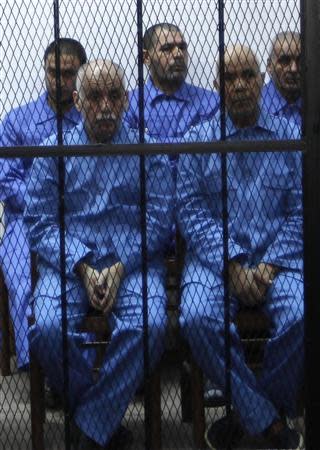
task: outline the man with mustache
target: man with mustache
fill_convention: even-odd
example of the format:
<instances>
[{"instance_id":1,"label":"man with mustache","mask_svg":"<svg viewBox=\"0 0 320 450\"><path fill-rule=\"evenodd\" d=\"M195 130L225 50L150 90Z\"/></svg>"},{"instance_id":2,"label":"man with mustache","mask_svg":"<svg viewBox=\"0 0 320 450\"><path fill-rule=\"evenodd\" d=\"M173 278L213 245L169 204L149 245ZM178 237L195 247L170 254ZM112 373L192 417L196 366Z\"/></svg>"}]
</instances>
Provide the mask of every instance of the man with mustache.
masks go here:
<instances>
[{"instance_id":1,"label":"man with mustache","mask_svg":"<svg viewBox=\"0 0 320 450\"><path fill-rule=\"evenodd\" d=\"M27 334L27 322L28 308L31 292L30 269L30 255L24 229L22 217L24 206L25 185L28 181L29 174L32 163L32 158L26 158L11 160L0 160L0 201L3 201L6 224L6 230L0 248L0 261L9 293L10 307L10 314L14 325L17 359L17 365L20 370L28 367L29 357ZM14 109L8 113L0 124L0 146L6 147L17 146L33 146L38 145L46 138L57 131L56 65L55 60L55 41L47 47L44 56L44 67L46 91L34 101ZM78 41L68 38L60 38L61 92L60 103L63 116L62 121L62 128L66 130L74 127L80 121L80 114L74 106L72 96L75 85L76 74L81 64L86 63L86 54L84 49ZM56 402L54 395L48 390L46 394L46 399L51 406L55 406Z\"/></svg>"},{"instance_id":2,"label":"man with mustache","mask_svg":"<svg viewBox=\"0 0 320 450\"><path fill-rule=\"evenodd\" d=\"M188 50L186 41L180 29L175 25L167 23L159 23L146 30L143 40L143 49L144 62L149 70L150 76L144 87L144 108L145 134L151 136L158 142L170 143L179 142L188 129L201 121L210 119L218 108L217 94L211 91L190 84L185 81L188 69ZM124 118L131 128L139 129L139 89L136 89L129 94L129 108ZM173 156L171 159L174 175L176 171L177 157Z\"/></svg>"},{"instance_id":3,"label":"man with mustache","mask_svg":"<svg viewBox=\"0 0 320 450\"><path fill-rule=\"evenodd\" d=\"M112 442L113 448L121 449L114 440L127 407L144 378L144 350L143 297L140 162L139 156L91 156L82 157L65 156L65 245L67 313L68 323L69 397L73 419L72 435L75 450L105 449ZM34 295L34 308L36 323L30 332L30 345L42 364L51 383L60 393L63 385L59 226L59 183L58 162L57 158L39 158L32 165L25 218L31 247L39 256L39 278ZM64 142L67 147L78 144L91 146L98 143L129 144L138 142L137 131L128 129L121 119L127 104L127 96L122 68L110 61L96 60L82 66L78 72L74 102L84 120L76 127L65 133ZM148 266L147 287L147 309L150 363L153 367L163 351L166 322L166 298L164 284L163 249L172 225L172 208L173 186L169 162L166 156L145 157L146 174L146 235ZM97 383L93 383L91 359L78 346L85 337L77 333L77 329L90 307L102 312L111 330L111 336ZM56 137L50 137L44 145L56 144Z\"/></svg>"},{"instance_id":4,"label":"man with mustache","mask_svg":"<svg viewBox=\"0 0 320 450\"><path fill-rule=\"evenodd\" d=\"M223 156L219 154L184 154L179 160L177 185L178 223L187 244L186 263L182 279L181 327L197 361L207 375L224 390L226 385L225 307L230 307L230 375L233 412L230 418L224 418L208 427L205 438L209 449L223 449L233 447L248 448L245 439L250 439L252 448L299 449L302 444L302 436L286 424L286 416L294 416L297 392L302 383L303 367L303 293L302 189L300 153L296 152L243 152L226 154L227 186L227 198L223 199ZM299 137L298 128L284 118L271 116L259 107L262 79L257 59L250 48L238 44L227 47L225 51L225 97L226 117L225 140L284 140ZM270 338L266 344L262 371L257 377L246 364L240 338L233 322L240 305L262 308L271 320ZM197 142L221 140L223 134L219 116L192 129L185 137L186 141ZM230 304L225 306L224 269L229 275ZM228 230L227 253L227 265L224 255L224 219ZM227 218L224 214L224 199L227 207ZM219 78L216 85L221 90Z\"/></svg>"},{"instance_id":5,"label":"man with mustache","mask_svg":"<svg viewBox=\"0 0 320 450\"><path fill-rule=\"evenodd\" d=\"M272 43L270 54L268 59L267 72L271 79L262 89L262 105L269 113L277 116L281 115L285 117L289 120L293 120L301 128L301 111L302 105L301 100L301 41L299 33L290 31L278 33Z\"/></svg>"}]
</instances>

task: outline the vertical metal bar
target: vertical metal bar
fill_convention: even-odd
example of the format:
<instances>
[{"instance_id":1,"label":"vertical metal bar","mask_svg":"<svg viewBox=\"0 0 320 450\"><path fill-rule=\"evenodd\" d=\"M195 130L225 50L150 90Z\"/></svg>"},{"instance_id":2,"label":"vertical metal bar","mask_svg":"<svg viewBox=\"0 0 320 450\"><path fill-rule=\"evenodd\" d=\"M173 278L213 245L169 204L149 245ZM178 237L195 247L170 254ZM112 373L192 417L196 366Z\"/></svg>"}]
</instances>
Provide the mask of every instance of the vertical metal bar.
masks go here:
<instances>
[{"instance_id":1,"label":"vertical metal bar","mask_svg":"<svg viewBox=\"0 0 320 450\"><path fill-rule=\"evenodd\" d=\"M139 142L144 144L145 140L145 129L144 106L144 88L143 53L143 7L142 0L137 0L137 21L138 43L138 101L139 123Z\"/></svg>"},{"instance_id":2,"label":"vertical metal bar","mask_svg":"<svg viewBox=\"0 0 320 450\"><path fill-rule=\"evenodd\" d=\"M230 302L229 287L228 266L229 262L228 245L229 236L228 229L228 196L227 173L227 162L228 154L221 154L222 198L222 212L223 234L223 270L224 292L224 323L225 345L225 385L226 413L227 417L231 417L231 359L230 316ZM225 51L225 41L224 10L225 6L223 0L219 0L218 8L219 20L219 74L220 96L220 115L221 140L226 140L226 121L225 98L225 61L224 57Z\"/></svg>"},{"instance_id":3,"label":"vertical metal bar","mask_svg":"<svg viewBox=\"0 0 320 450\"><path fill-rule=\"evenodd\" d=\"M64 198L65 176L65 165L63 157L58 157L59 188L59 214L60 236L60 268L61 290L61 311L62 329L63 363L63 373L64 377L63 384L64 413L65 443L66 450L70 450L70 421L69 398L69 372L68 341L67 337L68 327L67 308L66 289L66 267L65 244L65 203ZM58 145L63 145L62 124L63 117L62 115L61 92L61 77L60 54L60 40L59 5L59 0L54 0L54 27L55 49L56 77L56 89L57 95L56 99L57 117L57 129Z\"/></svg>"},{"instance_id":4,"label":"vertical metal bar","mask_svg":"<svg viewBox=\"0 0 320 450\"><path fill-rule=\"evenodd\" d=\"M320 49L319 20L320 16L320 3L315 0L309 0L301 3L302 13L302 25L303 51L305 63L304 78L304 95L305 127L307 146L307 151L304 158L303 171L304 213L304 263L305 297L305 385L306 421L306 450L319 449L318 420L320 409L320 368L318 363L319 353L320 331L319 325L320 311L319 293L320 289L320 271L318 262L320 246L320 181L319 177L320 169L320 93L319 89L320 63L318 56Z\"/></svg>"},{"instance_id":5,"label":"vertical metal bar","mask_svg":"<svg viewBox=\"0 0 320 450\"><path fill-rule=\"evenodd\" d=\"M145 443L146 449L152 448L151 406L152 399L151 397L150 374L149 341L148 318L148 302L147 279L147 252L146 229L146 181L145 158L142 154L140 157L140 214L141 234L142 256L142 285L143 307L143 329L144 383L144 398L145 420ZM138 70L139 104L139 139L140 143L145 143L144 130L144 88L143 65L143 4L142 0L137 0L137 20L138 42Z\"/></svg>"}]
</instances>

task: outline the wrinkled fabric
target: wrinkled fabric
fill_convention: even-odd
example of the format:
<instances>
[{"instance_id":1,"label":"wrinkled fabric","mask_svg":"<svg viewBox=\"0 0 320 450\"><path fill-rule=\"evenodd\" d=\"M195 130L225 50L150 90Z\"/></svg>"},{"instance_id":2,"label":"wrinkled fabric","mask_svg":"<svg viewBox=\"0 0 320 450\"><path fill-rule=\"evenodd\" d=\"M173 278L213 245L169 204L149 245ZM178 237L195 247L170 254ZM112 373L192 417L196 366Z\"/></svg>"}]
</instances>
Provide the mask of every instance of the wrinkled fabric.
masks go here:
<instances>
[{"instance_id":1,"label":"wrinkled fabric","mask_svg":"<svg viewBox=\"0 0 320 450\"><path fill-rule=\"evenodd\" d=\"M22 215L24 209L26 186L33 158L0 159L0 200L5 201L5 211L7 226L7 232L4 236L3 243L0 247L0 260L9 294L10 315L12 319L15 333L17 360L18 367L23 367L29 363L27 333L27 316L29 312L29 304L31 292L30 271L30 255L25 228L23 224ZM4 147L21 146L37 146L46 138L57 131L57 120L56 113L49 106L47 100L47 93L44 93L36 100L20 107L14 109L6 115L0 125L0 146ZM73 108L63 116L62 126L64 130L74 127L80 121L80 112Z\"/></svg>"},{"instance_id":2,"label":"wrinkled fabric","mask_svg":"<svg viewBox=\"0 0 320 450\"><path fill-rule=\"evenodd\" d=\"M230 296L231 386L232 402L240 417L243 425L250 434L259 434L283 413L289 416L294 416L297 390L301 386L303 370L303 349L302 206L301 158L300 152L272 153L268 152L228 153L226 157L228 198L226 198L228 239L228 259L237 259L244 267L254 267L261 262L272 264L279 267L280 271L269 288L262 308L272 321L271 336L266 346L262 374L257 378L247 366L238 332L233 322L239 307L239 300ZM223 235L222 156L218 154L181 155L178 171L177 195L179 208L179 226L187 245L186 264L182 278L182 293L180 322L183 334L189 342L195 358L206 374L217 385L225 389L225 340L223 268ZM258 140L298 138L299 130L283 118L271 116L262 111L255 127L236 129L227 115L226 140ZM186 141L198 142L219 140L221 136L219 119L206 123L190 131L185 137Z\"/></svg>"},{"instance_id":3,"label":"wrinkled fabric","mask_svg":"<svg viewBox=\"0 0 320 450\"><path fill-rule=\"evenodd\" d=\"M107 443L119 425L130 400L143 380L144 367L143 356L143 310L140 187L140 161L138 156L109 156L71 157L65 156L65 222L66 294L67 302L70 385L70 401L76 423L87 435L103 446ZM34 305L36 324L30 331L31 346L42 362L52 385L61 392L63 377L62 363L63 357L61 323L60 251L58 161L54 158L38 158L32 165L25 216L31 248L37 252L39 259L38 265L40 277L34 293ZM163 255L164 244L168 238L172 224L173 183L168 159L164 156L145 157L146 175L146 233L148 268L147 281L149 341L150 362L153 367L162 354L166 324ZM106 319L112 332L98 382L94 384L92 378L92 355L85 354L79 345L87 338L77 330L89 308L87 296L81 280L73 270L79 261L84 261L99 271L119 261L123 262L125 271L112 312ZM66 145L81 144L91 144L81 123L75 130L64 135ZM112 140L112 144L137 142L137 134L123 126ZM54 137L43 144L54 144Z\"/></svg>"}]
</instances>

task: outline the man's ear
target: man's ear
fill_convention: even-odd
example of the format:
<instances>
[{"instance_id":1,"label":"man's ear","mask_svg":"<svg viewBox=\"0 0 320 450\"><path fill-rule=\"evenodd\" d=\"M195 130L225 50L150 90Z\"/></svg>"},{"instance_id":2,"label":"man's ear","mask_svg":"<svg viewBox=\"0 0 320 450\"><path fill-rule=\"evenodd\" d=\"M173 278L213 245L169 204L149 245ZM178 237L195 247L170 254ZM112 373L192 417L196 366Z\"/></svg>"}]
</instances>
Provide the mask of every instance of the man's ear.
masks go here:
<instances>
[{"instance_id":1,"label":"man's ear","mask_svg":"<svg viewBox=\"0 0 320 450\"><path fill-rule=\"evenodd\" d=\"M79 94L79 92L75 90L73 92L73 98L74 104L76 108L80 113L81 110L81 102Z\"/></svg>"},{"instance_id":2,"label":"man's ear","mask_svg":"<svg viewBox=\"0 0 320 450\"><path fill-rule=\"evenodd\" d=\"M128 91L125 91L124 96L124 111L127 111L129 106L129 100Z\"/></svg>"},{"instance_id":3,"label":"man's ear","mask_svg":"<svg viewBox=\"0 0 320 450\"><path fill-rule=\"evenodd\" d=\"M220 87L218 78L215 78L213 84L214 88L218 91L220 90Z\"/></svg>"},{"instance_id":4,"label":"man's ear","mask_svg":"<svg viewBox=\"0 0 320 450\"><path fill-rule=\"evenodd\" d=\"M271 78L272 76L272 68L273 62L272 64L272 59L269 57L267 61L266 71Z\"/></svg>"},{"instance_id":5,"label":"man's ear","mask_svg":"<svg viewBox=\"0 0 320 450\"><path fill-rule=\"evenodd\" d=\"M143 49L143 59L144 65L145 63L148 67L150 64L150 58L149 51L145 49Z\"/></svg>"}]
</instances>

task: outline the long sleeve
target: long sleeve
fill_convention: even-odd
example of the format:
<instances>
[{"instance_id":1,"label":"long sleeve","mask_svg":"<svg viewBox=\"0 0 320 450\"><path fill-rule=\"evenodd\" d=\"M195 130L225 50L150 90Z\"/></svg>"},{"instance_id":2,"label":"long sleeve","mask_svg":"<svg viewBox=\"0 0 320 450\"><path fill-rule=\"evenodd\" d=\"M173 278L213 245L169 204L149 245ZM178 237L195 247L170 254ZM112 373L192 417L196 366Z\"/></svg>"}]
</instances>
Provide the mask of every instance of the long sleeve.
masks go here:
<instances>
[{"instance_id":1,"label":"long sleeve","mask_svg":"<svg viewBox=\"0 0 320 450\"><path fill-rule=\"evenodd\" d=\"M37 252L41 259L58 271L60 270L60 235L59 212L58 160L53 158L37 158L32 166L28 188L25 216L25 220L27 227L27 232L31 248L33 251ZM67 276L73 274L74 266L82 259L89 255L91 251L87 246L76 237L66 232L65 237L66 269Z\"/></svg>"},{"instance_id":2,"label":"long sleeve","mask_svg":"<svg viewBox=\"0 0 320 450\"><path fill-rule=\"evenodd\" d=\"M214 163L215 168L212 176L210 193L206 183L208 180L204 178L204 174L202 168L202 156L196 155L181 155L179 162L177 187L178 209L178 220L180 229L187 242L189 254L194 255L206 266L212 270L221 272L223 268L223 239L222 212L221 208L222 200L221 186L220 159L218 155L212 155L211 159ZM229 259L247 253L242 247L230 238L228 244Z\"/></svg>"},{"instance_id":3,"label":"long sleeve","mask_svg":"<svg viewBox=\"0 0 320 450\"><path fill-rule=\"evenodd\" d=\"M300 151L294 153L286 154L286 159L290 172L290 176L287 182L286 189L287 195L283 204L284 210L283 215L284 219L283 223L276 234L275 238L268 247L262 259L263 261L280 267L289 268L296 270L302 270L303 266L303 224L302 201L302 164Z\"/></svg>"},{"instance_id":4,"label":"long sleeve","mask_svg":"<svg viewBox=\"0 0 320 450\"><path fill-rule=\"evenodd\" d=\"M146 234L147 250L148 260L158 256L164 252L168 245L173 223L173 213L174 191L173 183L169 161L166 156L153 156L145 158L146 176ZM122 261L125 267L126 273L130 272L139 267L140 267L142 259L141 236L142 230L140 230L138 239L134 238L134 234L131 234L132 242L129 241L125 247L126 251L122 257Z\"/></svg>"},{"instance_id":5,"label":"long sleeve","mask_svg":"<svg viewBox=\"0 0 320 450\"><path fill-rule=\"evenodd\" d=\"M25 202L25 197L26 189L24 168L21 160L17 158L15 159L0 159L0 200L8 204L12 212L22 212L24 208Z\"/></svg>"}]
</instances>

